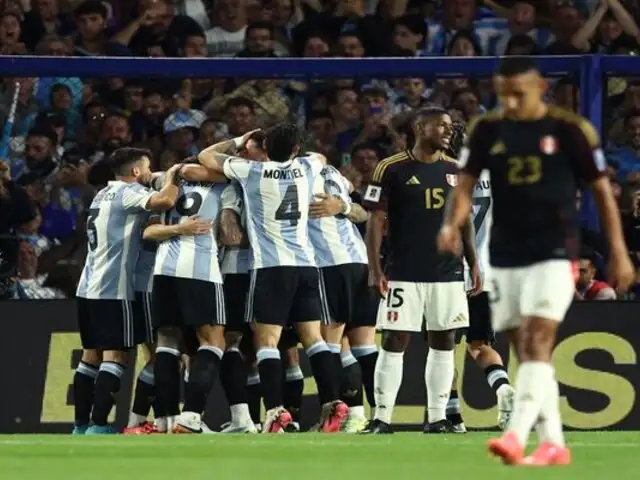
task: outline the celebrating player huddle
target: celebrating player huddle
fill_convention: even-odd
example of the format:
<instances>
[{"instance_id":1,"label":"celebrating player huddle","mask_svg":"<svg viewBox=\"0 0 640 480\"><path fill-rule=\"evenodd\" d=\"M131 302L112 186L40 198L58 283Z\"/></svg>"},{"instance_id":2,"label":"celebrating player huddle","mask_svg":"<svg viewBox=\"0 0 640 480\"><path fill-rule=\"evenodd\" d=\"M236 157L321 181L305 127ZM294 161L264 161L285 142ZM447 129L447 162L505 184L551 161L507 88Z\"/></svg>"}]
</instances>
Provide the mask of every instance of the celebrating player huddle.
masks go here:
<instances>
[{"instance_id":1,"label":"celebrating player huddle","mask_svg":"<svg viewBox=\"0 0 640 480\"><path fill-rule=\"evenodd\" d=\"M371 214L351 200L352 184L320 154L301 151L301 133L295 125L282 124L208 147L194 158L157 175L150 172L150 152L131 148L118 149L109 160L116 178L93 199L87 223L89 250L77 293L79 325L84 351L74 379L77 434L113 433L108 419L131 348L145 343L149 358L138 379L130 423L125 433L199 433L209 429L201 420L212 385L219 375L231 410L231 421L222 432L273 433L297 431L303 379L297 353L298 342L304 347L316 382L321 408L315 432L392 433L392 416L403 373L403 357L413 332L426 332L429 350L425 373L428 399L424 433L466 432L458 404L453 350L462 333L467 336L467 351L483 370L497 397L500 427L508 431L488 447L507 464L568 464L571 457L562 437L558 405L558 386L549 360L557 326L567 311L574 289L570 263L575 253L574 171L592 187L602 211L612 247L613 283L623 287L630 281L630 269L603 164L596 134L584 119L547 107L541 100L544 83L530 60L507 59L494 80L502 108L475 122L466 145L460 153L462 134L444 109L424 108L413 117L414 146L380 162L363 198ZM508 332L522 361L514 391L500 356L491 346L495 329ZM543 442L532 456L524 458L524 446L533 424L537 424ZM380 253L385 231L391 254L386 266L381 266ZM374 410L370 423L364 416L363 391ZM382 349L378 356L375 329L383 330ZM366 243L355 224L367 222ZM186 380L184 406L180 412L180 386ZM260 396L267 412L260 426ZM155 423L145 421L153 407Z\"/></svg>"}]
</instances>

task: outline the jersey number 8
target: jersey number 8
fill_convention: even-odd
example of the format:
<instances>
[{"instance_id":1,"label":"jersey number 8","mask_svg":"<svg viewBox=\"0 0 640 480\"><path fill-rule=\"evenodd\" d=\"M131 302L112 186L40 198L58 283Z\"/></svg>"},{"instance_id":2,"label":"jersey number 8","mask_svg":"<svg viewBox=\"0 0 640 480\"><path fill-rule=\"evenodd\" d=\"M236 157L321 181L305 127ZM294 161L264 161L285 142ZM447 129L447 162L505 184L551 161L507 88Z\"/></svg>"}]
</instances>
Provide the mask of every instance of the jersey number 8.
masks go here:
<instances>
[{"instance_id":1,"label":"jersey number 8","mask_svg":"<svg viewBox=\"0 0 640 480\"><path fill-rule=\"evenodd\" d=\"M289 221L291 226L297 226L298 222L301 217L301 213L299 210L299 203L298 190L296 185L289 185L286 190L283 199L275 213L275 219L279 221Z\"/></svg>"}]
</instances>

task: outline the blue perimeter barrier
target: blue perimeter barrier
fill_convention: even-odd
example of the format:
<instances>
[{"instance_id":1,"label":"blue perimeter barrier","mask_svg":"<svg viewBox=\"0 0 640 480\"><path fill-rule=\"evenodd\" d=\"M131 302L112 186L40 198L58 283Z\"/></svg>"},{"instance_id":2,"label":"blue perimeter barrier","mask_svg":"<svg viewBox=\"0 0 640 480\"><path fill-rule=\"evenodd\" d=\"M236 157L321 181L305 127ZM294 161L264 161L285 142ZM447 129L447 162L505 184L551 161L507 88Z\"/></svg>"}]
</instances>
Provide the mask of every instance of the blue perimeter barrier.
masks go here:
<instances>
[{"instance_id":1,"label":"blue perimeter barrier","mask_svg":"<svg viewBox=\"0 0 640 480\"><path fill-rule=\"evenodd\" d=\"M111 57L65 57L7 56L0 58L0 76L5 77L74 77L87 78L110 77L165 77L185 78L189 77L284 78L292 79L323 78L337 78L444 77L490 77L500 61L499 57L469 57L364 58L360 59L332 58L315 59L297 58L258 59L174 58ZM578 55L574 56L557 56L535 57L544 76L561 76L570 75L579 80L581 114L588 118L598 129L602 130L605 75L640 75L640 59L633 56ZM585 196L584 219L589 227L599 229L594 207L590 196Z\"/></svg>"}]
</instances>

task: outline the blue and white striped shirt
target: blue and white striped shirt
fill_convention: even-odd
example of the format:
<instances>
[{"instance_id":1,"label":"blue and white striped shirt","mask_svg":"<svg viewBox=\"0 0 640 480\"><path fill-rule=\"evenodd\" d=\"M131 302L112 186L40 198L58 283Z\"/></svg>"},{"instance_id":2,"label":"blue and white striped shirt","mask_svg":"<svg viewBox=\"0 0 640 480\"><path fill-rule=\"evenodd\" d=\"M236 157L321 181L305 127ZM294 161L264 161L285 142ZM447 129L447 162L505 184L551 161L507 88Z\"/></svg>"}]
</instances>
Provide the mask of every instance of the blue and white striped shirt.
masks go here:
<instances>
[{"instance_id":1,"label":"blue and white striped shirt","mask_svg":"<svg viewBox=\"0 0 640 480\"><path fill-rule=\"evenodd\" d=\"M355 224L342 215L330 217L325 217L309 220L309 235L314 248L316 261L319 268L355 263L368 264L365 242ZM314 184L314 193L324 193L341 198L344 202L351 204L349 192L350 186L348 181L342 176L338 170L331 166L325 166Z\"/></svg>"},{"instance_id":2,"label":"blue and white striped shirt","mask_svg":"<svg viewBox=\"0 0 640 480\"><path fill-rule=\"evenodd\" d=\"M227 160L224 165L224 173L228 178L237 180L242 186L252 253L251 269L257 269L282 266L316 267L313 248L309 240L308 229L308 218L314 180L320 173L324 165L314 154L310 156L295 158L286 162L257 162L234 157Z\"/></svg>"},{"instance_id":3,"label":"blue and white striped shirt","mask_svg":"<svg viewBox=\"0 0 640 480\"><path fill-rule=\"evenodd\" d=\"M472 211L476 237L475 236L478 265L484 286L484 291L490 291L489 272L490 268L489 257L489 241L490 231L492 224L492 204L491 185L489 173L486 169L481 174L474 189L472 197L473 204ZM468 265L465 260L465 277L468 289L471 289L471 277Z\"/></svg>"},{"instance_id":4,"label":"blue and white striped shirt","mask_svg":"<svg viewBox=\"0 0 640 480\"><path fill-rule=\"evenodd\" d=\"M161 242L158 247L154 271L154 275L159 275L199 280L215 283L222 283L218 257L218 249L215 228L208 233L191 236L177 236ZM190 217L196 215L203 221L215 222L220 211L220 196L226 184L199 183L182 181L179 187L178 201L173 209L163 214L163 224L174 225L184 222Z\"/></svg>"},{"instance_id":5,"label":"blue and white striped shirt","mask_svg":"<svg viewBox=\"0 0 640 480\"><path fill-rule=\"evenodd\" d=\"M249 272L249 268L251 255L251 248L230 247L226 246L223 251L221 268L223 275L230 274L244 274ZM234 181L223 190L221 198L221 210L229 209L235 212L240 218L241 225L245 230L246 226L246 218L242 188L239 183Z\"/></svg>"},{"instance_id":6,"label":"blue and white striped shirt","mask_svg":"<svg viewBox=\"0 0 640 480\"><path fill-rule=\"evenodd\" d=\"M138 183L127 183L120 181L112 181L95 196L89 209L87 222L88 252L77 290L77 297L91 299L134 299L134 272L139 253L142 234L147 215L140 215L145 211L153 192Z\"/></svg>"}]
</instances>

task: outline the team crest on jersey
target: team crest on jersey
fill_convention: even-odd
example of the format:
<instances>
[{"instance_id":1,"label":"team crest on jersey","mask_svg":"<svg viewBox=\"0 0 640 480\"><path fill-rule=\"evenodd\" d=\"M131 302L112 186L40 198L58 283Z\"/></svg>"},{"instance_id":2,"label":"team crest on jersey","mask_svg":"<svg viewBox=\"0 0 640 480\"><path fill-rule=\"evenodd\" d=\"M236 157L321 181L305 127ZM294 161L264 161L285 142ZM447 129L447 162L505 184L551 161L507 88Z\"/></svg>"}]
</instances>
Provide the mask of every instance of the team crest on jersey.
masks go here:
<instances>
[{"instance_id":1,"label":"team crest on jersey","mask_svg":"<svg viewBox=\"0 0 640 480\"><path fill-rule=\"evenodd\" d=\"M555 154L558 150L558 141L555 137L550 135L547 135L541 138L540 145L540 149L543 153L547 155L551 155Z\"/></svg>"},{"instance_id":2,"label":"team crest on jersey","mask_svg":"<svg viewBox=\"0 0 640 480\"><path fill-rule=\"evenodd\" d=\"M455 174L446 174L446 180L449 185L453 187L456 187L458 184L458 176Z\"/></svg>"},{"instance_id":3,"label":"team crest on jersey","mask_svg":"<svg viewBox=\"0 0 640 480\"><path fill-rule=\"evenodd\" d=\"M388 311L387 314L387 320L390 322L397 322L399 318L399 315L397 311Z\"/></svg>"}]
</instances>

